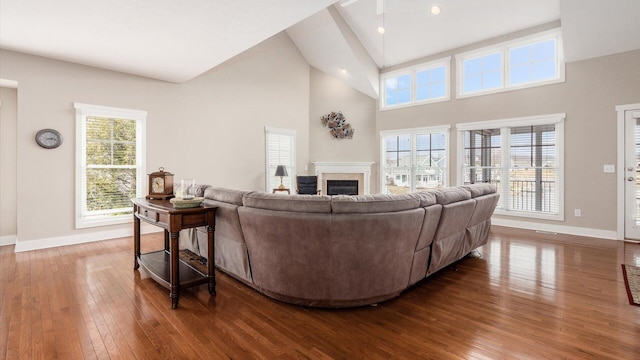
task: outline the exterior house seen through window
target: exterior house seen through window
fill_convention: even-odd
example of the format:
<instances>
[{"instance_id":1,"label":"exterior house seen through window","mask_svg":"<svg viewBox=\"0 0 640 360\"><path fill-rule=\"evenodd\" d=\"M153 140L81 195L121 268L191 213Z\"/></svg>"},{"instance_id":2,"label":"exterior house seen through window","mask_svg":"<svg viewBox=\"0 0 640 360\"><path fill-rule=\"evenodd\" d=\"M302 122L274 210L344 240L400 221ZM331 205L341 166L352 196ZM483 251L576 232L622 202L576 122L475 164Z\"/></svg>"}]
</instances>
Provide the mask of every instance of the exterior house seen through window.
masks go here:
<instances>
[{"instance_id":1,"label":"exterior house seen through window","mask_svg":"<svg viewBox=\"0 0 640 360\"><path fill-rule=\"evenodd\" d=\"M143 195L144 167L144 123L146 119L146 112L95 106L76 103L77 123L77 189L78 195L76 224L77 228L127 222L131 220L132 207L131 198L139 197Z\"/></svg>"},{"instance_id":2,"label":"exterior house seen through window","mask_svg":"<svg viewBox=\"0 0 640 360\"><path fill-rule=\"evenodd\" d=\"M414 129L381 133L383 154L382 164L383 168L381 172L383 176L382 182L383 186L382 193L401 194L438 188L447 185L448 139L448 128L441 128L437 129Z\"/></svg>"}]
</instances>

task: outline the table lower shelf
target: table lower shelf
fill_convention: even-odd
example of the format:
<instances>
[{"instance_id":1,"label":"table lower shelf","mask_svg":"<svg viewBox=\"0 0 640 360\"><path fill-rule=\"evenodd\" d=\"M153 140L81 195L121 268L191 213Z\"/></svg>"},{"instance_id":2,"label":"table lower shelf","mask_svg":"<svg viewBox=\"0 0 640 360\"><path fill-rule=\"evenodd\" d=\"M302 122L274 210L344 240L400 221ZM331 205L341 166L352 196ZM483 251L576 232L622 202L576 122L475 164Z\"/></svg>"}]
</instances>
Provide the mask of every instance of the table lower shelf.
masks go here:
<instances>
[{"instance_id":1,"label":"table lower shelf","mask_svg":"<svg viewBox=\"0 0 640 360\"><path fill-rule=\"evenodd\" d=\"M163 250L141 254L138 260L139 264L147 270L152 278L166 288L170 290L170 252ZM206 269L206 265L204 265L199 261L191 256L184 256L184 251L180 252L179 268L180 288L189 287L207 283L209 280L207 274L196 269Z\"/></svg>"}]
</instances>

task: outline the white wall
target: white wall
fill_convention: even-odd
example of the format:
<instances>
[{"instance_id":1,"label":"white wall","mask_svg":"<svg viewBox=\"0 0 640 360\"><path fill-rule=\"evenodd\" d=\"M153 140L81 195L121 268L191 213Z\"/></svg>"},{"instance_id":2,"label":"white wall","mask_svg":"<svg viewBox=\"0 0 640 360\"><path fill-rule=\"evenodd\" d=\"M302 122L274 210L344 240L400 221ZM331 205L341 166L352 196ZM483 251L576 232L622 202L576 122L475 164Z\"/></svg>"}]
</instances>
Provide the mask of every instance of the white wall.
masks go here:
<instances>
[{"instance_id":1,"label":"white wall","mask_svg":"<svg viewBox=\"0 0 640 360\"><path fill-rule=\"evenodd\" d=\"M37 247L55 246L73 239L77 242L100 239L101 234L110 235L131 230L131 224L79 230L74 229L75 199L75 115L73 103L78 102L148 111L147 128L147 174L161 166L174 173L176 180L193 177L200 183L244 189L264 189L264 126L298 129L298 167L308 163L309 67L286 34L281 33L185 84L174 84L0 49L0 78L18 81L17 126L17 215L18 248L29 249L29 241L37 241ZM34 143L34 134L41 128L54 128L61 132L65 141L59 148L51 150L42 149Z\"/></svg>"},{"instance_id":2,"label":"white wall","mask_svg":"<svg viewBox=\"0 0 640 360\"><path fill-rule=\"evenodd\" d=\"M365 161L376 162L372 168L371 185L372 193L376 192L378 181L377 167L379 160L376 150L378 139L375 127L376 127L376 100L356 90L345 83L314 68L311 68L310 75L311 82L309 116L309 161ZM355 130L353 139L349 140L345 139L339 140L332 137L327 127L323 127L320 119L323 115L332 112L342 111L347 121ZM309 164L308 174L313 174L313 166Z\"/></svg>"}]
</instances>

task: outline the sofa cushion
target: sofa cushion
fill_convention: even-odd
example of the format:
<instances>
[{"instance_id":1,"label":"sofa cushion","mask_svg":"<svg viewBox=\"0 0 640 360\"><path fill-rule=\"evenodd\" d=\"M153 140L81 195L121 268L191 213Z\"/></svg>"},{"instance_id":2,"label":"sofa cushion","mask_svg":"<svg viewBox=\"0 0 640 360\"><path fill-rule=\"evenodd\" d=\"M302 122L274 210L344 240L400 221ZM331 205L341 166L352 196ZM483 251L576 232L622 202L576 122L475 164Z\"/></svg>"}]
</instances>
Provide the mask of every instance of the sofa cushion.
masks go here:
<instances>
[{"instance_id":1,"label":"sofa cushion","mask_svg":"<svg viewBox=\"0 0 640 360\"><path fill-rule=\"evenodd\" d=\"M331 197L326 195L319 196L317 195L284 195L272 194L261 192L253 192L243 196L243 205L249 207L282 211L288 211L312 213L331 213Z\"/></svg>"},{"instance_id":2,"label":"sofa cushion","mask_svg":"<svg viewBox=\"0 0 640 360\"><path fill-rule=\"evenodd\" d=\"M204 195L206 199L214 200L226 203L237 205L242 205L244 196L252 191L237 190L217 187L210 187L205 190Z\"/></svg>"},{"instance_id":3,"label":"sofa cushion","mask_svg":"<svg viewBox=\"0 0 640 360\"><path fill-rule=\"evenodd\" d=\"M436 198L438 203L444 205L460 201L465 200L471 199L471 193L468 189L461 187L454 187L450 188L446 188L436 191Z\"/></svg>"},{"instance_id":4,"label":"sofa cushion","mask_svg":"<svg viewBox=\"0 0 640 360\"><path fill-rule=\"evenodd\" d=\"M199 185L194 185L188 188L187 193L193 195L197 197L203 197L205 192L210 186L211 185L205 185L201 184Z\"/></svg>"},{"instance_id":5,"label":"sofa cushion","mask_svg":"<svg viewBox=\"0 0 640 360\"><path fill-rule=\"evenodd\" d=\"M367 213L392 212L413 209L420 206L420 201L415 197L408 194L395 195L393 194L378 194L374 195L341 195L333 196L331 203L332 212L337 214L344 213Z\"/></svg>"},{"instance_id":6,"label":"sofa cushion","mask_svg":"<svg viewBox=\"0 0 640 360\"><path fill-rule=\"evenodd\" d=\"M435 191L428 191L424 192L419 192L411 193L410 195L420 201L420 207L425 207L437 204L436 193Z\"/></svg>"},{"instance_id":7,"label":"sofa cushion","mask_svg":"<svg viewBox=\"0 0 640 360\"><path fill-rule=\"evenodd\" d=\"M474 184L467 185L461 186L471 192L472 199L473 198L484 195L491 194L496 192L496 186L492 184L488 183L478 183Z\"/></svg>"}]
</instances>

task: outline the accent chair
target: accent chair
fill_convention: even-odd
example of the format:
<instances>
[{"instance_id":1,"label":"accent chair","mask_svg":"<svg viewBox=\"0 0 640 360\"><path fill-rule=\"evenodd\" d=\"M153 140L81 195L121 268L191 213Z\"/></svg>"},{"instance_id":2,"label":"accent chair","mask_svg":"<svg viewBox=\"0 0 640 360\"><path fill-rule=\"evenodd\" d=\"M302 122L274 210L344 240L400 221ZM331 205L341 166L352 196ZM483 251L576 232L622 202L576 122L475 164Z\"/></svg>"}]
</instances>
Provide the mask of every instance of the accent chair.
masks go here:
<instances>
[{"instance_id":1,"label":"accent chair","mask_svg":"<svg viewBox=\"0 0 640 360\"><path fill-rule=\"evenodd\" d=\"M321 189L318 189L317 184L317 176L296 176L297 190L297 194L319 195L321 193Z\"/></svg>"}]
</instances>

